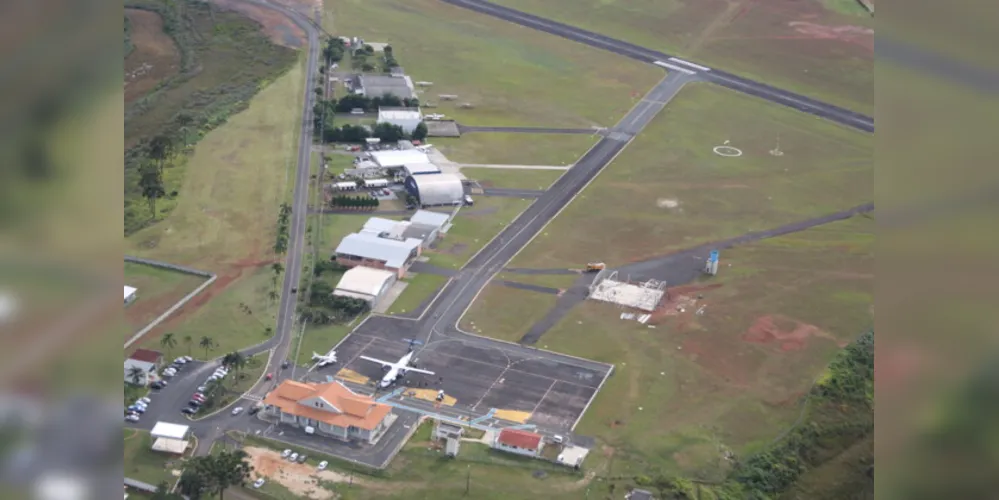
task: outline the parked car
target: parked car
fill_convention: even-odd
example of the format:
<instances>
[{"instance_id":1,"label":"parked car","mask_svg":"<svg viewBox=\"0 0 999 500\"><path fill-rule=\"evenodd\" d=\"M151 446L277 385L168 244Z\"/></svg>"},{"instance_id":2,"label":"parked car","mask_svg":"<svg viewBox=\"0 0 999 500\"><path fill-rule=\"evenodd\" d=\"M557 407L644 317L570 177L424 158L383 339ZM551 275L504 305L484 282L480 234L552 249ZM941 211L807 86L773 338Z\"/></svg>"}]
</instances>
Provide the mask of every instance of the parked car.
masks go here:
<instances>
[{"instance_id":1,"label":"parked car","mask_svg":"<svg viewBox=\"0 0 999 500\"><path fill-rule=\"evenodd\" d=\"M290 365L290 361L288 360L284 360L281 365L281 368L284 369L288 368Z\"/></svg>"},{"instance_id":2,"label":"parked car","mask_svg":"<svg viewBox=\"0 0 999 500\"><path fill-rule=\"evenodd\" d=\"M166 386L166 382L161 380L162 381L156 381L149 385L150 389L158 390L162 389Z\"/></svg>"},{"instance_id":3,"label":"parked car","mask_svg":"<svg viewBox=\"0 0 999 500\"><path fill-rule=\"evenodd\" d=\"M189 407L195 408L199 408L203 403L204 402L200 401L192 399L189 403L188 402Z\"/></svg>"},{"instance_id":4,"label":"parked car","mask_svg":"<svg viewBox=\"0 0 999 500\"><path fill-rule=\"evenodd\" d=\"M258 489L262 487L265 483L265 479L263 478L259 478L253 483L253 487Z\"/></svg>"},{"instance_id":5,"label":"parked car","mask_svg":"<svg viewBox=\"0 0 999 500\"><path fill-rule=\"evenodd\" d=\"M307 455L303 454L299 456L296 461L301 464L306 462L307 458L308 458Z\"/></svg>"},{"instance_id":6,"label":"parked car","mask_svg":"<svg viewBox=\"0 0 999 500\"><path fill-rule=\"evenodd\" d=\"M151 398L147 397L142 397L138 399L137 402L142 402L143 404L147 404L151 403Z\"/></svg>"},{"instance_id":7,"label":"parked car","mask_svg":"<svg viewBox=\"0 0 999 500\"><path fill-rule=\"evenodd\" d=\"M239 415L241 412L242 414L243 409L242 407L237 407L233 409L231 414L234 416Z\"/></svg>"},{"instance_id":8,"label":"parked car","mask_svg":"<svg viewBox=\"0 0 999 500\"><path fill-rule=\"evenodd\" d=\"M289 460L293 462L297 461L299 455L297 454L299 453L292 453L288 458Z\"/></svg>"},{"instance_id":9,"label":"parked car","mask_svg":"<svg viewBox=\"0 0 999 500\"><path fill-rule=\"evenodd\" d=\"M328 462L324 460L325 461L321 461L318 465L317 470L322 471L326 469L328 465Z\"/></svg>"},{"instance_id":10,"label":"parked car","mask_svg":"<svg viewBox=\"0 0 999 500\"><path fill-rule=\"evenodd\" d=\"M161 375L163 378L172 378L175 374L175 372L172 372L168 370L166 370L162 372Z\"/></svg>"},{"instance_id":11,"label":"parked car","mask_svg":"<svg viewBox=\"0 0 999 500\"><path fill-rule=\"evenodd\" d=\"M135 405L128 407L127 410L130 413L138 413L140 414L145 412L145 408L136 407Z\"/></svg>"},{"instance_id":12,"label":"parked car","mask_svg":"<svg viewBox=\"0 0 999 500\"><path fill-rule=\"evenodd\" d=\"M464 198L464 203L469 206L470 206L474 205L474 201L472 197L469 195L465 195Z\"/></svg>"},{"instance_id":13,"label":"parked car","mask_svg":"<svg viewBox=\"0 0 999 500\"><path fill-rule=\"evenodd\" d=\"M273 379L273 373L268 373L266 376L266 380L268 380L268 381Z\"/></svg>"},{"instance_id":14,"label":"parked car","mask_svg":"<svg viewBox=\"0 0 999 500\"><path fill-rule=\"evenodd\" d=\"M203 393L207 390L207 386L203 385L197 388L197 392L199 393Z\"/></svg>"},{"instance_id":15,"label":"parked car","mask_svg":"<svg viewBox=\"0 0 999 500\"><path fill-rule=\"evenodd\" d=\"M140 420L139 416L134 414L130 414L130 415L125 416L125 421L132 422L137 422Z\"/></svg>"},{"instance_id":16,"label":"parked car","mask_svg":"<svg viewBox=\"0 0 999 500\"><path fill-rule=\"evenodd\" d=\"M198 411L196 407L188 406L189 407L185 407L180 411L185 414L192 415L196 413Z\"/></svg>"},{"instance_id":17,"label":"parked car","mask_svg":"<svg viewBox=\"0 0 999 500\"><path fill-rule=\"evenodd\" d=\"M183 356L182 359L183 359L187 362L191 362L193 361L193 357L189 356Z\"/></svg>"},{"instance_id":18,"label":"parked car","mask_svg":"<svg viewBox=\"0 0 999 500\"><path fill-rule=\"evenodd\" d=\"M285 458L289 457L292 453L292 451L291 449L287 449L283 451L281 455L281 458Z\"/></svg>"},{"instance_id":19,"label":"parked car","mask_svg":"<svg viewBox=\"0 0 999 500\"><path fill-rule=\"evenodd\" d=\"M249 411L249 415L254 415L260 411L260 406L252 406Z\"/></svg>"}]
</instances>

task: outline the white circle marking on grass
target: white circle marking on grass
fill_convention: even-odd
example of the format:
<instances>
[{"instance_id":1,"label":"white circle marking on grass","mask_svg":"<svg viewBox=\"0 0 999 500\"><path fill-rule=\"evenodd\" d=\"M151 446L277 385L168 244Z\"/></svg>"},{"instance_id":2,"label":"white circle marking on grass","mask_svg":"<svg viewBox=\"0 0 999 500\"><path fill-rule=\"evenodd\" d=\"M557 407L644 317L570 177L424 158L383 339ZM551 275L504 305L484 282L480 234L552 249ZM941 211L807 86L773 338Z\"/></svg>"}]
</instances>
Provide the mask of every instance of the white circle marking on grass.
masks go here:
<instances>
[{"instance_id":1,"label":"white circle marking on grass","mask_svg":"<svg viewBox=\"0 0 999 500\"><path fill-rule=\"evenodd\" d=\"M737 157L742 156L743 152L739 149L731 146L725 145L720 145L713 148L713 152L719 156L728 157Z\"/></svg>"}]
</instances>

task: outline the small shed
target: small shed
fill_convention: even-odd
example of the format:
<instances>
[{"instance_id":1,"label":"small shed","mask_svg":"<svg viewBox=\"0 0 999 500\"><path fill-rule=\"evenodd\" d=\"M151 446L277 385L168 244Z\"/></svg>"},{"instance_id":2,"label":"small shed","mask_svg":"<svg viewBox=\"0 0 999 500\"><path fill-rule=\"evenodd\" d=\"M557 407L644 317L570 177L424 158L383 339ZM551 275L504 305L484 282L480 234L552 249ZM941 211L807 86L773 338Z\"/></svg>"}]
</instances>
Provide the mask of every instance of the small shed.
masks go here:
<instances>
[{"instance_id":1,"label":"small shed","mask_svg":"<svg viewBox=\"0 0 999 500\"><path fill-rule=\"evenodd\" d=\"M134 301L137 296L137 289L133 287L127 286L129 285L124 285L124 304L128 304Z\"/></svg>"},{"instance_id":2,"label":"small shed","mask_svg":"<svg viewBox=\"0 0 999 500\"><path fill-rule=\"evenodd\" d=\"M188 440L190 433L190 426L159 421L153 428L150 434L154 441L152 446L152 450L175 454L183 454L186 450L188 446Z\"/></svg>"}]
</instances>

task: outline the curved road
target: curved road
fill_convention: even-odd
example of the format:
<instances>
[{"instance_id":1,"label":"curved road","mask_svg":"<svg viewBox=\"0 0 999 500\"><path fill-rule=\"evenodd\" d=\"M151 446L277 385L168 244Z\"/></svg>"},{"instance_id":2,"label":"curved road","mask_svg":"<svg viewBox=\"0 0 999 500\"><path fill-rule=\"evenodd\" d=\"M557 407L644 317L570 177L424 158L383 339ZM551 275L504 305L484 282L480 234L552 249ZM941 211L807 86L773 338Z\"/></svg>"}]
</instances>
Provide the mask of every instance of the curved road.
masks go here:
<instances>
[{"instance_id":1,"label":"curved road","mask_svg":"<svg viewBox=\"0 0 999 500\"><path fill-rule=\"evenodd\" d=\"M467 9L608 51L650 64L660 61L687 68L704 80L741 92L756 96L772 102L787 106L855 128L868 132L874 132L874 118L798 94L702 65L677 63L672 55L656 51L586 30L543 18L481 0L440 0L446 3Z\"/></svg>"}]
</instances>

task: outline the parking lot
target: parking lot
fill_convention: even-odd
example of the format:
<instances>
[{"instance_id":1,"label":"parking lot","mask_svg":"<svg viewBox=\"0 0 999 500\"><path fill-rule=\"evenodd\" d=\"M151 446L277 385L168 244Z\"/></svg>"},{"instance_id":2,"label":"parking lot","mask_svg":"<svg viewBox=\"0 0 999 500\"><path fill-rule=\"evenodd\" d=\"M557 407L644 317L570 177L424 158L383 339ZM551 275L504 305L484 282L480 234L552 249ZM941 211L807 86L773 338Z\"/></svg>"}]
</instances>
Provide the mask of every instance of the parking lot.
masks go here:
<instances>
[{"instance_id":1,"label":"parking lot","mask_svg":"<svg viewBox=\"0 0 999 500\"><path fill-rule=\"evenodd\" d=\"M495 426L531 425L550 433L566 433L574 426L610 369L607 365L568 358L543 351L526 349L487 339L451 337L436 337L428 345L417 347L417 367L435 372L433 376L410 372L402 381L402 386L428 391L406 391L401 394L384 391L375 395L381 397L391 395L385 402L426 409ZM315 380L336 376L346 381L371 388L384 374L380 365L359 358L360 355L395 362L407 352L408 344L404 336L414 323L393 318L373 316L341 343L337 350L338 363L315 371L310 376ZM452 404L434 406L426 401L426 394L433 394L442 389ZM408 397L409 392L417 392L416 396Z\"/></svg>"}]
</instances>

